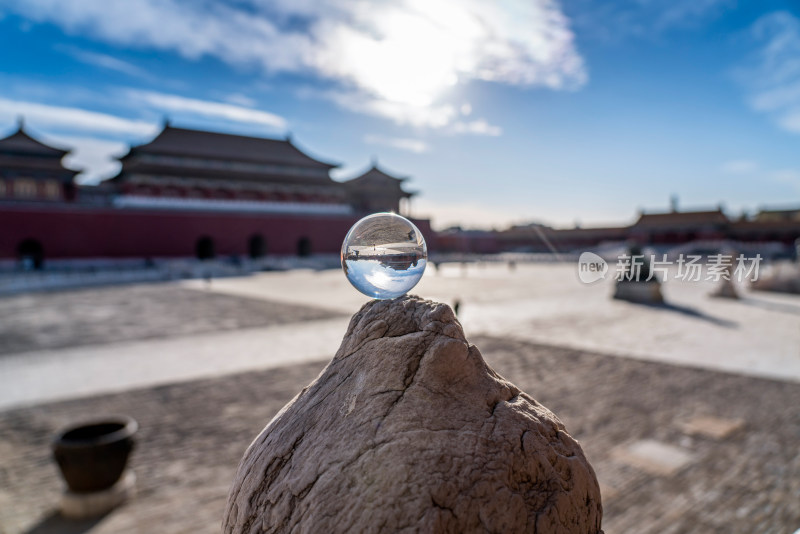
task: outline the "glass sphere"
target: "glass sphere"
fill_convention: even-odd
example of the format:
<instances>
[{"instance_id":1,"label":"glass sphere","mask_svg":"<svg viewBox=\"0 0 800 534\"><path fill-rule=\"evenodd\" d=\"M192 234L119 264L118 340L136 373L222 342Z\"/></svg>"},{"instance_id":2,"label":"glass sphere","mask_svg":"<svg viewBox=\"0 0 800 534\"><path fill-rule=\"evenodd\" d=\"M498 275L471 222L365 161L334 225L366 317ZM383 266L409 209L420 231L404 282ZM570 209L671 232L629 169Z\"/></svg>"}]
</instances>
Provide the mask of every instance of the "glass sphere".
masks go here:
<instances>
[{"instance_id":1,"label":"glass sphere","mask_svg":"<svg viewBox=\"0 0 800 534\"><path fill-rule=\"evenodd\" d=\"M376 213L363 218L350 229L342 245L341 257L343 270L347 278L354 287L367 296L377 299L390 299L404 295L416 285L422 276L427 262L427 248L423 235L414 224L404 217L391 213Z\"/></svg>"}]
</instances>

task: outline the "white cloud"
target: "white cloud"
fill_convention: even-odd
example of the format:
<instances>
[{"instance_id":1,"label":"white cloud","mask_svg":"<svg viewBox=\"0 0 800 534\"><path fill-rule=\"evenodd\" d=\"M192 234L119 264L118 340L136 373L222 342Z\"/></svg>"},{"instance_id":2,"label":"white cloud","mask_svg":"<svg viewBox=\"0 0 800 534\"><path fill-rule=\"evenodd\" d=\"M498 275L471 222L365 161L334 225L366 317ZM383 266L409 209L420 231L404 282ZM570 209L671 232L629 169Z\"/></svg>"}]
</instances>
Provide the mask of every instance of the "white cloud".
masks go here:
<instances>
[{"instance_id":1,"label":"white cloud","mask_svg":"<svg viewBox=\"0 0 800 534\"><path fill-rule=\"evenodd\" d=\"M125 93L130 99L139 101L156 109L169 112L185 112L204 116L224 119L230 121L263 125L282 130L288 125L285 119L275 114L264 111L232 104L195 99L186 97L149 91L129 90Z\"/></svg>"},{"instance_id":2,"label":"white cloud","mask_svg":"<svg viewBox=\"0 0 800 534\"><path fill-rule=\"evenodd\" d=\"M153 78L147 71L133 64L109 55L99 53L68 46L59 46L58 49L63 51L79 61L86 64L122 73L134 77L150 80Z\"/></svg>"},{"instance_id":3,"label":"white cloud","mask_svg":"<svg viewBox=\"0 0 800 534\"><path fill-rule=\"evenodd\" d=\"M737 7L737 0L666 0L660 6L663 10L657 20L656 25L657 29L664 29L669 27L693 25L700 21L713 17L720 14L725 10Z\"/></svg>"},{"instance_id":4,"label":"white cloud","mask_svg":"<svg viewBox=\"0 0 800 534\"><path fill-rule=\"evenodd\" d=\"M365 99L357 94L332 91L325 92L307 91L303 94L329 99L333 101L343 108L353 111L390 119L397 124L439 130L451 134L467 134L497 136L502 135L502 128L489 124L487 120L482 118L469 121L458 120L459 114L466 115L472 112L470 104L464 104L458 108L449 104L426 106L405 105L400 103L377 99Z\"/></svg>"},{"instance_id":5,"label":"white cloud","mask_svg":"<svg viewBox=\"0 0 800 534\"><path fill-rule=\"evenodd\" d=\"M373 98L365 97L354 92L329 91L321 92L310 90L302 91L302 95L325 98L334 102L342 108L361 113L389 119L400 125L407 125L419 128L427 128L438 129L443 128L450 124L457 115L456 109L451 105L418 106L410 105Z\"/></svg>"},{"instance_id":6,"label":"white cloud","mask_svg":"<svg viewBox=\"0 0 800 534\"><path fill-rule=\"evenodd\" d=\"M781 11L768 14L757 20L751 27L751 34L759 46L738 74L750 94L749 103L754 110L767 114L780 128L793 133L800 133L800 19L787 12Z\"/></svg>"},{"instance_id":7,"label":"white cloud","mask_svg":"<svg viewBox=\"0 0 800 534\"><path fill-rule=\"evenodd\" d=\"M378 135L373 135L371 134L364 137L364 143L385 146L411 152L416 153L423 153L429 151L429 146L423 141L411 138L398 138L386 137Z\"/></svg>"},{"instance_id":8,"label":"white cloud","mask_svg":"<svg viewBox=\"0 0 800 534\"><path fill-rule=\"evenodd\" d=\"M102 180L113 176L119 171L121 164L115 159L127 152L129 145L124 142L97 138L66 135L45 135L42 140L68 148L72 151L64 160L64 164L71 168L84 171L77 177L80 184L95 184Z\"/></svg>"},{"instance_id":9,"label":"white cloud","mask_svg":"<svg viewBox=\"0 0 800 534\"><path fill-rule=\"evenodd\" d=\"M752 160L731 160L723 163L720 170L726 174L751 174L755 172L759 169L758 163Z\"/></svg>"},{"instance_id":10,"label":"white cloud","mask_svg":"<svg viewBox=\"0 0 800 534\"><path fill-rule=\"evenodd\" d=\"M726 11L737 7L737 0L640 0L620 2L589 0L569 0L574 14L573 25L583 37L596 38L606 41L616 41L630 37L641 39L660 39L666 32L689 29L695 29L716 18Z\"/></svg>"},{"instance_id":11,"label":"white cloud","mask_svg":"<svg viewBox=\"0 0 800 534\"><path fill-rule=\"evenodd\" d=\"M489 124L485 119L477 119L477 120L465 122L463 121L458 121L452 124L452 129L454 133L464 133L480 135L494 136L498 136L502 134L502 130L500 127Z\"/></svg>"},{"instance_id":12,"label":"white cloud","mask_svg":"<svg viewBox=\"0 0 800 534\"><path fill-rule=\"evenodd\" d=\"M228 95L223 99L230 103L245 107L254 108L258 103L252 98L240 93L234 93Z\"/></svg>"},{"instance_id":13,"label":"white cloud","mask_svg":"<svg viewBox=\"0 0 800 534\"><path fill-rule=\"evenodd\" d=\"M476 0L396 0L388 3L345 0L278 0L271 2L244 0L232 5L184 0L131 0L127 2L109 2L105 0L28 0L13 6L14 10L34 20L54 23L71 33L132 47L174 51L189 59L211 56L236 65L257 65L270 72L310 73L337 84L334 93L348 96L333 99L346 107L391 119L402 124L442 127L451 124L457 107L447 101L455 87L476 79L523 86L544 86L555 90L578 89L588 77L567 20L554 0L511 0L499 3ZM294 25L285 21L301 19L302 32Z\"/></svg>"},{"instance_id":14,"label":"white cloud","mask_svg":"<svg viewBox=\"0 0 800 534\"><path fill-rule=\"evenodd\" d=\"M157 125L148 122L123 118L108 114L72 107L53 106L31 102L0 98L0 122L10 122L23 115L26 122L36 127L48 128L56 128L89 132L118 134L151 135L157 131Z\"/></svg>"}]
</instances>

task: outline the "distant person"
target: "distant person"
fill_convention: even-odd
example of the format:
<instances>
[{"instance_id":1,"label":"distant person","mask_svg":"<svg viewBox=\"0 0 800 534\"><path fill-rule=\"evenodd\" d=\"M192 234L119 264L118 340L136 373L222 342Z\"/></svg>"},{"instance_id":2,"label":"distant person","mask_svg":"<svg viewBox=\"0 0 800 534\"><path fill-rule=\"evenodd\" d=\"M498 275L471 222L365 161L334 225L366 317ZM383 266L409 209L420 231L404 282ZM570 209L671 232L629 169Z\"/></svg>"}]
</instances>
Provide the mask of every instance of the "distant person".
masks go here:
<instances>
[{"instance_id":1,"label":"distant person","mask_svg":"<svg viewBox=\"0 0 800 534\"><path fill-rule=\"evenodd\" d=\"M456 316L458 316L459 311L461 303L461 302L459 299L455 299L453 306L453 309Z\"/></svg>"},{"instance_id":2,"label":"distant person","mask_svg":"<svg viewBox=\"0 0 800 534\"><path fill-rule=\"evenodd\" d=\"M510 260L509 262L508 260L508 270L511 272L515 271L516 267L516 263L514 260Z\"/></svg>"}]
</instances>

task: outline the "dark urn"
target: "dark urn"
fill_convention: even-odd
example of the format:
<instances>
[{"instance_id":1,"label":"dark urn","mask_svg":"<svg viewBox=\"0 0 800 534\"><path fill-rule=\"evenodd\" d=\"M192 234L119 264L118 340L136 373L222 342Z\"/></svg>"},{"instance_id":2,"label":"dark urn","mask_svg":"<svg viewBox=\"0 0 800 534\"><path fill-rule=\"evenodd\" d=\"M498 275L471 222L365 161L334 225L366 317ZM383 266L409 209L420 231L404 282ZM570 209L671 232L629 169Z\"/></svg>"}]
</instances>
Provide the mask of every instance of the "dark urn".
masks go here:
<instances>
[{"instance_id":1,"label":"dark urn","mask_svg":"<svg viewBox=\"0 0 800 534\"><path fill-rule=\"evenodd\" d=\"M55 459L70 490L76 493L85 493L101 491L110 488L117 482L124 471L130 454L134 446L134 435L138 428L138 424L133 418L126 416L114 416L88 421L67 427L60 432L53 441L53 451Z\"/></svg>"}]
</instances>

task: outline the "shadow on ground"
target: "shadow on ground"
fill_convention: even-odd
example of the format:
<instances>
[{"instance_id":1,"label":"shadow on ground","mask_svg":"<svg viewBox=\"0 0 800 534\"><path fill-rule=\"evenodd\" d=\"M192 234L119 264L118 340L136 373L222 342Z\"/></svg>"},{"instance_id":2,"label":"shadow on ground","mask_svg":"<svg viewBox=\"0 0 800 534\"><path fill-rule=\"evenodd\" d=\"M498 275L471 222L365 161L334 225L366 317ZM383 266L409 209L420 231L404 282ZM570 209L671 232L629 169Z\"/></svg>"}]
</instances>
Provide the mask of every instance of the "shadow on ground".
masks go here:
<instances>
[{"instance_id":1,"label":"shadow on ground","mask_svg":"<svg viewBox=\"0 0 800 534\"><path fill-rule=\"evenodd\" d=\"M631 304L639 306L645 306L654 309L658 309L682 314L688 317L702 320L721 327L734 329L739 327L737 322L722 318L702 312L696 308L667 302L657 303L635 303L631 302Z\"/></svg>"},{"instance_id":2,"label":"shadow on ground","mask_svg":"<svg viewBox=\"0 0 800 534\"><path fill-rule=\"evenodd\" d=\"M93 518L80 520L76 519L69 519L64 517L57 511L53 511L50 515L46 516L43 520L26 532L26 534L82 534L88 532L104 519L106 515Z\"/></svg>"},{"instance_id":3,"label":"shadow on ground","mask_svg":"<svg viewBox=\"0 0 800 534\"><path fill-rule=\"evenodd\" d=\"M780 303L764 300L749 297L740 300L741 303L747 305L781 313L796 315L800 315L800 306L790 304Z\"/></svg>"}]
</instances>

